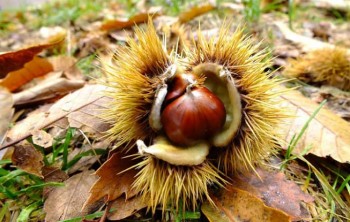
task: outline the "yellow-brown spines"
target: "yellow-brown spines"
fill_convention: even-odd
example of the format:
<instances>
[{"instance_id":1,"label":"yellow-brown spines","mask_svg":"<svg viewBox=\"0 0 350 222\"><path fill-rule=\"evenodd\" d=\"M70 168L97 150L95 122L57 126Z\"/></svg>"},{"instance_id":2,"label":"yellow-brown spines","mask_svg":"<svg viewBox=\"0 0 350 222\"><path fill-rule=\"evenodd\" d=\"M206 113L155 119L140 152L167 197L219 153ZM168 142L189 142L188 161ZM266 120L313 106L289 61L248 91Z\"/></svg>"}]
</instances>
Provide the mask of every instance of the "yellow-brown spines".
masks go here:
<instances>
[{"instance_id":1,"label":"yellow-brown spines","mask_svg":"<svg viewBox=\"0 0 350 222\"><path fill-rule=\"evenodd\" d=\"M293 78L297 78L305 82L309 83L324 84L334 86L344 90L350 90L350 60L347 54L347 50L340 48L325 48L316 50L309 53L296 59L289 61L289 65L285 68L284 75Z\"/></svg>"},{"instance_id":2,"label":"yellow-brown spines","mask_svg":"<svg viewBox=\"0 0 350 222\"><path fill-rule=\"evenodd\" d=\"M220 30L219 37L207 40L199 31L198 40L194 49L187 49L185 55L190 58L186 67L189 72L199 64L208 63L215 63L223 66L234 80L241 97L242 103L242 119L239 131L228 146L218 149L219 155L218 160L219 166L225 173L242 172L253 170L257 164L262 163L262 160L271 153L276 144L277 138L275 134L276 127L285 116L278 106L275 103L274 98L278 96L278 92L271 90L280 83L264 71L271 63L265 60L266 56L266 52L258 49L259 45L254 44L252 40L243 34L243 29L239 28L232 34L229 31L229 27L226 23Z\"/></svg>"},{"instance_id":3,"label":"yellow-brown spines","mask_svg":"<svg viewBox=\"0 0 350 222\"><path fill-rule=\"evenodd\" d=\"M108 133L108 137L116 142L116 147L126 144L134 145L136 140L150 138L152 133L148 123L148 117L153 101L157 87L162 81L157 77L163 74L170 64L170 59L164 50L153 26L150 24L146 33L137 27L136 32L137 40L129 38L128 43L129 47L120 48L115 54L111 62L103 61L107 77L107 85L111 87L106 96L114 98L103 116L112 126Z\"/></svg>"},{"instance_id":4,"label":"yellow-brown spines","mask_svg":"<svg viewBox=\"0 0 350 222\"><path fill-rule=\"evenodd\" d=\"M182 205L184 209L189 209L195 211L197 206L197 201L201 201L205 198L212 202L212 201L209 195L208 185L217 185L221 186L227 182L223 179L219 170L211 163L207 161L197 166L175 166L158 159L152 157L148 157L141 161L136 167L139 171L137 178L133 186L137 190L138 190L143 194L143 198L149 203L149 207L155 212L156 206L160 204L162 207L163 212L165 212L167 206L177 209Z\"/></svg>"}]
</instances>

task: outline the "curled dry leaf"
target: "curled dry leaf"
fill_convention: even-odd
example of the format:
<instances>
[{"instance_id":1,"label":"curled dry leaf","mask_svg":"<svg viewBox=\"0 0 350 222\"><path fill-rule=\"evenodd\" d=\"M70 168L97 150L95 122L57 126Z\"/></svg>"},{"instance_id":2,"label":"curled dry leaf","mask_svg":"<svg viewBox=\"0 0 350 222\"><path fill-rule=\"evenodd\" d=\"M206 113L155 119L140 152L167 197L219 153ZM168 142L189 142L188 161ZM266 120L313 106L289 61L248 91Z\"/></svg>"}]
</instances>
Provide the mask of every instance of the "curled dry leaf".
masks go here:
<instances>
[{"instance_id":1,"label":"curled dry leaf","mask_svg":"<svg viewBox=\"0 0 350 222\"><path fill-rule=\"evenodd\" d=\"M91 212L87 209L82 210L83 203L86 201L88 194L89 189L94 182L96 181L97 177L93 175L93 171L87 171L74 175L64 182L65 186L63 187L57 187L49 193L48 197L44 204L44 210L46 213L45 221L50 222L54 222L72 218L86 215Z\"/></svg>"},{"instance_id":2,"label":"curled dry leaf","mask_svg":"<svg viewBox=\"0 0 350 222\"><path fill-rule=\"evenodd\" d=\"M132 190L131 186L134 181L137 172L135 169L125 170L135 165L135 161L131 158L126 158L120 153L115 153L96 171L96 175L100 177L96 182L91 188L89 197L84 206L88 206L105 197L105 202L112 201L116 199L124 193L127 200L137 194Z\"/></svg>"},{"instance_id":3,"label":"curled dry leaf","mask_svg":"<svg viewBox=\"0 0 350 222\"><path fill-rule=\"evenodd\" d=\"M6 53L0 55L0 67L2 67L0 71L0 78L3 78L10 72L23 68L24 65L29 62L39 53L43 50L58 44L62 42L64 38L62 35L61 39L55 40L55 42L52 42L47 44L43 44L23 49L14 52L10 52Z\"/></svg>"},{"instance_id":4,"label":"curled dry leaf","mask_svg":"<svg viewBox=\"0 0 350 222\"><path fill-rule=\"evenodd\" d=\"M26 90L20 92L13 95L14 99L16 105L31 103L49 99L64 95L70 92L80 88L84 86L85 81L81 80L71 80L64 78L57 78L50 81L43 81L36 85Z\"/></svg>"},{"instance_id":5,"label":"curled dry leaf","mask_svg":"<svg viewBox=\"0 0 350 222\"><path fill-rule=\"evenodd\" d=\"M256 175L255 171L248 175L243 176L239 176L232 181L232 186L248 192L263 200L266 205L280 210L284 212L290 216L294 220L306 220L310 219L310 216L306 209L302 205L302 203L309 203L314 201L313 197L303 192L300 188L295 182L291 181L287 181L284 174L280 172L270 172L259 168Z\"/></svg>"},{"instance_id":6,"label":"curled dry leaf","mask_svg":"<svg viewBox=\"0 0 350 222\"><path fill-rule=\"evenodd\" d=\"M75 92L64 97L52 106L50 107L49 111L45 112L40 112L30 116L27 118L17 123L9 132L6 138L5 142L0 148L1 149L5 148L18 142L30 136L35 130L39 130L44 128L65 117L70 114L83 108L95 102L100 99L103 99L104 97L101 92L106 89L106 86L98 85L87 85L79 90L75 91ZM98 110L90 109L94 112L98 112ZM106 124L101 119L100 123ZM93 107L97 107L94 104Z\"/></svg>"},{"instance_id":7,"label":"curled dry leaf","mask_svg":"<svg viewBox=\"0 0 350 222\"><path fill-rule=\"evenodd\" d=\"M310 123L307 129L293 151L294 154L301 154L306 147L311 146L311 148L308 152L320 157L324 157L329 156L342 163L350 162L350 127L349 123L342 119L332 112L323 107ZM293 90L281 95L282 102L281 105L283 109L289 110L291 115L296 116L288 122L284 122L283 125L281 134L288 143L294 135L298 135L301 131L303 127L310 117L313 112L320 106L304 96L300 92ZM287 149L287 144L282 147Z\"/></svg>"},{"instance_id":8,"label":"curled dry leaf","mask_svg":"<svg viewBox=\"0 0 350 222\"><path fill-rule=\"evenodd\" d=\"M42 76L54 70L52 66L46 59L37 57L34 57L33 59L25 64L24 63L24 67L18 70L8 73L8 74L4 79L0 80L0 85L7 88L11 91L13 91L17 89L26 83L33 79L37 77Z\"/></svg>"},{"instance_id":9,"label":"curled dry leaf","mask_svg":"<svg viewBox=\"0 0 350 222\"><path fill-rule=\"evenodd\" d=\"M6 78L1 80L0 81L0 85L7 87L11 91L15 90L32 79L36 77L44 75L49 72L53 70L52 65L45 59L35 56L43 50L56 45L63 41L65 36L61 36L61 38L49 43L31 47L13 52L4 53L0 55L0 67L2 67L0 71L0 78Z\"/></svg>"},{"instance_id":10,"label":"curled dry leaf","mask_svg":"<svg viewBox=\"0 0 350 222\"><path fill-rule=\"evenodd\" d=\"M307 52L319 49L326 48L335 48L335 45L334 45L324 42L311 38L298 34L294 32L290 29L288 27L285 23L278 21L280 22L274 22L274 24L282 34L285 39L297 45L302 48L303 51ZM347 50L347 54L350 55L350 50Z\"/></svg>"},{"instance_id":11,"label":"curled dry leaf","mask_svg":"<svg viewBox=\"0 0 350 222\"><path fill-rule=\"evenodd\" d=\"M185 11L179 14L179 22L181 23L185 23L192 20L197 17L206 13L214 9L215 9L215 5L214 5L210 3L206 3L201 5L196 5Z\"/></svg>"},{"instance_id":12,"label":"curled dry leaf","mask_svg":"<svg viewBox=\"0 0 350 222\"><path fill-rule=\"evenodd\" d=\"M13 108L12 108L14 103L13 100L12 95L6 88L0 87L0 133L0 145L2 144L4 137L9 127L10 122L14 112Z\"/></svg>"},{"instance_id":13,"label":"curled dry leaf","mask_svg":"<svg viewBox=\"0 0 350 222\"><path fill-rule=\"evenodd\" d=\"M136 24L143 23L147 22L150 17L154 18L158 16L160 14L157 12L143 12L138 14L137 14L127 19L123 18L107 21L103 23L100 29L105 31L118 30L131 27L135 25Z\"/></svg>"},{"instance_id":14,"label":"curled dry leaf","mask_svg":"<svg viewBox=\"0 0 350 222\"><path fill-rule=\"evenodd\" d=\"M211 205L208 201L204 202L201 209L204 214L210 222L233 222L231 221L240 222L248 221L253 222L287 222L291 221L290 217L283 212L273 208L266 206L263 201L246 191L241 190L232 186L228 186L226 189L222 189L217 193L210 195L216 206L216 208Z\"/></svg>"},{"instance_id":15,"label":"curled dry leaf","mask_svg":"<svg viewBox=\"0 0 350 222\"><path fill-rule=\"evenodd\" d=\"M51 147L53 143L53 137L49 134L43 130L36 130L32 133L32 137L33 143L39 146L46 148Z\"/></svg>"},{"instance_id":16,"label":"curled dry leaf","mask_svg":"<svg viewBox=\"0 0 350 222\"><path fill-rule=\"evenodd\" d=\"M127 200L126 201L124 197L120 197L114 201L111 207L111 209L115 209L107 216L109 220L121 220L128 217L132 215L139 210L143 209L143 208L147 207L147 205L142 199L139 195Z\"/></svg>"},{"instance_id":17,"label":"curled dry leaf","mask_svg":"<svg viewBox=\"0 0 350 222\"><path fill-rule=\"evenodd\" d=\"M14 152L12 156L12 163L17 167L28 173L41 177L43 177L42 173L42 169L44 165L43 162L43 157L42 153L35 149L33 145L28 143L25 143L15 146Z\"/></svg>"}]
</instances>

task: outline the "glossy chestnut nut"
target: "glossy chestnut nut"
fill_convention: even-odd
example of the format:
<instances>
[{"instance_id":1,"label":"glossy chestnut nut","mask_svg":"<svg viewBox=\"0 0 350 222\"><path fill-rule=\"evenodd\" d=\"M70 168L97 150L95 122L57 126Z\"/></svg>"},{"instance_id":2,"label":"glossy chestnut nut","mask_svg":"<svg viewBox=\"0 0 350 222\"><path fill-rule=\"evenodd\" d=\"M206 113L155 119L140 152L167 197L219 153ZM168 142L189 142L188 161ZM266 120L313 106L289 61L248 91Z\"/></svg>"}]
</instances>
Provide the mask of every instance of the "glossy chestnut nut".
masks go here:
<instances>
[{"instance_id":1,"label":"glossy chestnut nut","mask_svg":"<svg viewBox=\"0 0 350 222\"><path fill-rule=\"evenodd\" d=\"M208 139L221 130L224 125L226 118L226 111L223 103L218 97L205 87L201 86L202 87L195 87L191 89L187 88L183 94L175 98L171 96L172 101L166 104L161 116L161 120L165 132L169 140L175 144L185 146L189 146L199 141ZM178 89L170 90L169 94L172 95L172 91Z\"/></svg>"}]
</instances>

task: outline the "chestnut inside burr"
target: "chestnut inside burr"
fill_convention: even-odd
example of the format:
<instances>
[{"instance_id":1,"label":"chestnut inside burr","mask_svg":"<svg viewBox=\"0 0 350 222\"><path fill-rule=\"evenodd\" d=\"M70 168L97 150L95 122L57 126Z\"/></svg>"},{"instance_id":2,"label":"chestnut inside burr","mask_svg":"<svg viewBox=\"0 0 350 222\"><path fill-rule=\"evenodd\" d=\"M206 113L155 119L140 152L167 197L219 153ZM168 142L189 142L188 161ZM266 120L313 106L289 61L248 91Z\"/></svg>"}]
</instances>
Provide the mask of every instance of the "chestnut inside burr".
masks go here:
<instances>
[{"instance_id":1,"label":"chestnut inside burr","mask_svg":"<svg viewBox=\"0 0 350 222\"><path fill-rule=\"evenodd\" d=\"M217 96L204 86L194 86L197 84L193 84L193 76L189 75L190 76L183 75L176 76L170 84L167 95L164 102L164 107L161 116L161 120L164 131L169 140L175 144L185 146L189 146L204 140L208 140L222 129L226 120L226 111L223 103L218 96Z\"/></svg>"}]
</instances>

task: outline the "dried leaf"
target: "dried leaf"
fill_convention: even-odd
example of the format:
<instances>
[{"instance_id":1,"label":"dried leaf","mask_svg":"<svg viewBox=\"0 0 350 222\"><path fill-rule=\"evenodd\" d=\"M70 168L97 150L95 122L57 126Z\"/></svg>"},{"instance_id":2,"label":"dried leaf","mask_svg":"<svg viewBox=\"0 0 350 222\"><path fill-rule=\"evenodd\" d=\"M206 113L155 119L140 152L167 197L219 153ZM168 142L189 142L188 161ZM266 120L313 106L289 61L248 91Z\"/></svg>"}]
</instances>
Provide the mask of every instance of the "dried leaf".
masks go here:
<instances>
[{"instance_id":1,"label":"dried leaf","mask_svg":"<svg viewBox=\"0 0 350 222\"><path fill-rule=\"evenodd\" d=\"M58 167L52 166L44 166L42 170L42 174L45 182L62 182L68 179L69 178L67 174ZM44 199L46 199L51 191L55 189L55 187L46 187L48 186L44 187L43 194Z\"/></svg>"},{"instance_id":2,"label":"dried leaf","mask_svg":"<svg viewBox=\"0 0 350 222\"><path fill-rule=\"evenodd\" d=\"M46 44L39 45L12 52L5 53L0 55L0 68L1 66L0 74L0 78L3 78L10 72L21 69L27 63L33 60L34 56L40 52L45 49L53 46L62 42L65 36L61 36L61 39L55 40L55 42L53 42Z\"/></svg>"},{"instance_id":3,"label":"dried leaf","mask_svg":"<svg viewBox=\"0 0 350 222\"><path fill-rule=\"evenodd\" d=\"M131 186L134 181L134 178L137 173L135 169L131 169L124 172L123 171L127 169L136 164L132 158L123 158L123 155L120 153L115 153L96 171L96 175L100 177L92 187L90 191L90 195L84 206L87 206L99 200L104 197L106 202L114 200L121 196L124 192L127 200L128 199L136 195L135 191L131 189Z\"/></svg>"},{"instance_id":4,"label":"dried leaf","mask_svg":"<svg viewBox=\"0 0 350 222\"><path fill-rule=\"evenodd\" d=\"M274 22L274 24L279 30L282 34L285 39L299 46L303 49L303 51L307 52L319 49L326 48L334 48L337 46L324 42L311 38L298 34L289 29L287 25L285 23L281 22ZM347 50L347 54L350 55L350 50Z\"/></svg>"},{"instance_id":5,"label":"dried leaf","mask_svg":"<svg viewBox=\"0 0 350 222\"><path fill-rule=\"evenodd\" d=\"M54 70L51 64L44 58L35 57L30 61L26 63L25 63L23 68L9 73L8 74L4 79L0 80L0 86L7 87L10 91L14 91L16 89L17 89L34 78L45 75L46 74Z\"/></svg>"},{"instance_id":6,"label":"dried leaf","mask_svg":"<svg viewBox=\"0 0 350 222\"><path fill-rule=\"evenodd\" d=\"M82 210L83 203L86 201L88 194L89 189L96 180L97 178L93 173L93 171L86 171L71 177L65 181L65 187L57 187L52 191L50 192L48 197L44 204L44 210L46 213L45 221L50 222L54 222L58 221L86 215L90 212L86 209Z\"/></svg>"},{"instance_id":7,"label":"dried leaf","mask_svg":"<svg viewBox=\"0 0 350 222\"><path fill-rule=\"evenodd\" d=\"M80 88L84 86L85 81L81 80L70 80L63 78L58 78L51 81L43 81L33 87L15 94L13 95L14 99L16 105L31 103L49 99L54 98L58 96L64 95L70 92Z\"/></svg>"},{"instance_id":8,"label":"dried leaf","mask_svg":"<svg viewBox=\"0 0 350 222\"><path fill-rule=\"evenodd\" d=\"M350 162L350 124L325 108L322 108L314 119L310 123L305 133L298 143L293 151L294 154L299 154L309 146L313 147L308 152L321 157L331 156L334 159L342 163L346 162ZM286 93L280 97L283 101L282 108L291 111L289 112L296 117L288 122L283 123L281 135L284 137L285 141L289 142L294 135L298 135L309 118L312 113L320 106L304 96L299 91L294 90ZM282 147L287 149L286 145Z\"/></svg>"},{"instance_id":9,"label":"dried leaf","mask_svg":"<svg viewBox=\"0 0 350 222\"><path fill-rule=\"evenodd\" d=\"M139 210L143 209L143 208L147 207L147 205L142 199L140 196L137 196L127 200L126 201L124 197L117 198L113 203L111 207L111 210L115 210L107 216L109 220L120 220L128 217L132 215Z\"/></svg>"},{"instance_id":10,"label":"dried leaf","mask_svg":"<svg viewBox=\"0 0 350 222\"><path fill-rule=\"evenodd\" d=\"M53 137L49 134L43 130L36 130L31 134L33 135L32 137L33 143L39 146L46 148L51 147L53 142Z\"/></svg>"},{"instance_id":11,"label":"dried leaf","mask_svg":"<svg viewBox=\"0 0 350 222\"><path fill-rule=\"evenodd\" d=\"M309 203L314 201L313 197L301 191L300 187L295 183L291 181L287 181L284 174L280 172L271 172L261 169L257 169L257 174L253 172L248 175L238 177L233 179L232 186L237 188L248 192L263 200L266 205L280 210L288 214L293 220L310 219L310 216L306 209L302 207L301 202Z\"/></svg>"},{"instance_id":12,"label":"dried leaf","mask_svg":"<svg viewBox=\"0 0 350 222\"><path fill-rule=\"evenodd\" d=\"M7 147L16 143L30 136L35 130L39 130L44 128L61 119L72 113L81 109L95 102L100 99L104 99L104 95L102 93L107 87L100 85L86 85L83 89L78 90L73 93L66 96L61 99L56 103L46 112L40 112L30 116L22 121L18 122L9 132L6 139L4 144L1 147L1 149ZM102 120L99 122L103 122ZM92 106L95 107L95 105Z\"/></svg>"},{"instance_id":13,"label":"dried leaf","mask_svg":"<svg viewBox=\"0 0 350 222\"><path fill-rule=\"evenodd\" d=\"M43 162L43 157L42 153L35 149L34 146L28 143L23 143L25 144L20 144L16 146L15 147L14 152L12 156L12 163L18 167L19 168L28 173L41 177L43 177L42 173L42 169L44 165Z\"/></svg>"},{"instance_id":14,"label":"dried leaf","mask_svg":"<svg viewBox=\"0 0 350 222\"><path fill-rule=\"evenodd\" d=\"M91 104L67 115L68 122L70 127L80 128L83 132L88 133L93 137L100 137L104 135L106 131L110 128L110 125L100 118L102 109L107 109L107 107L111 98L104 97L97 100Z\"/></svg>"},{"instance_id":15,"label":"dried leaf","mask_svg":"<svg viewBox=\"0 0 350 222\"><path fill-rule=\"evenodd\" d=\"M338 1L332 0L313 0L311 1L316 7L330 10L334 10L345 11L343 12L349 11L350 7L350 2L346 0L336 0Z\"/></svg>"},{"instance_id":16,"label":"dried leaf","mask_svg":"<svg viewBox=\"0 0 350 222\"><path fill-rule=\"evenodd\" d=\"M135 25L136 24L143 23L147 22L150 17L154 18L158 16L160 14L156 12L152 13L153 12L147 12L145 13L140 13L135 15L128 19L122 18L114 20L107 21L103 23L100 29L105 31L118 30L131 27Z\"/></svg>"},{"instance_id":17,"label":"dried leaf","mask_svg":"<svg viewBox=\"0 0 350 222\"><path fill-rule=\"evenodd\" d=\"M232 222L230 221L241 222L247 221L254 222L284 222L291 221L290 217L283 212L265 205L262 200L261 200L248 192L238 189L232 186L229 186L225 189L221 189L220 193L211 194L211 197L215 204L217 208L213 207L208 201L204 202L201 209L204 214L210 222Z\"/></svg>"},{"instance_id":18,"label":"dried leaf","mask_svg":"<svg viewBox=\"0 0 350 222\"><path fill-rule=\"evenodd\" d=\"M1 106L0 113L0 145L1 145L4 139L4 137L9 127L10 122L14 112L13 108L12 108L14 103L13 100L12 95L6 88L0 87L0 108Z\"/></svg>"},{"instance_id":19,"label":"dried leaf","mask_svg":"<svg viewBox=\"0 0 350 222\"><path fill-rule=\"evenodd\" d=\"M189 21L190 21L196 17L197 17L206 13L216 8L215 7L213 4L207 3L206 4L198 5L196 5L192 7L188 10L181 13L180 12L179 18L179 22L181 23L185 23Z\"/></svg>"},{"instance_id":20,"label":"dried leaf","mask_svg":"<svg viewBox=\"0 0 350 222\"><path fill-rule=\"evenodd\" d=\"M70 80L83 80L84 78L83 74L81 72L77 67L76 65L77 61L77 59L71 56L61 55L59 56L51 57L50 56L49 61L53 66L54 71L63 71L63 75L69 79Z\"/></svg>"}]
</instances>

